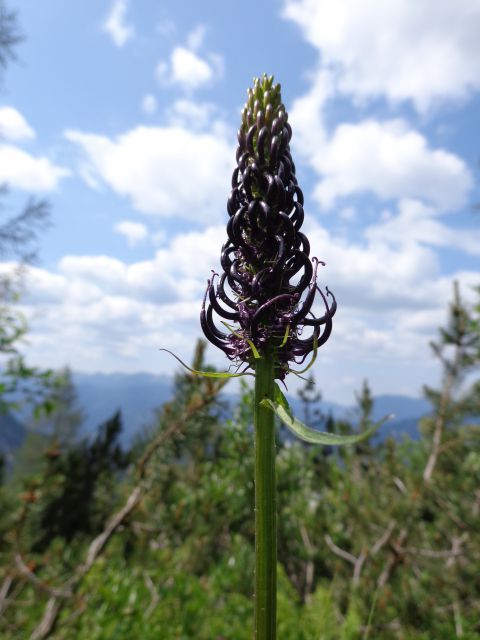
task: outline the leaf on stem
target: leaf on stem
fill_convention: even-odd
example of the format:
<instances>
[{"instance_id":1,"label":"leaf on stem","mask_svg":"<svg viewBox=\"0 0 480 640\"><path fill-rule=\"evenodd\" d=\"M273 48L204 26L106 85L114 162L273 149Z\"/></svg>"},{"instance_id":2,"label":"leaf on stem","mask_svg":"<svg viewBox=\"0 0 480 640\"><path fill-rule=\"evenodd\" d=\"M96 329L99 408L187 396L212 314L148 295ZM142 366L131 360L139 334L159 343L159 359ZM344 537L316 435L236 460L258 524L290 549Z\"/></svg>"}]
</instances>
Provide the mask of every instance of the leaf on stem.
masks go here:
<instances>
[{"instance_id":1,"label":"leaf on stem","mask_svg":"<svg viewBox=\"0 0 480 640\"><path fill-rule=\"evenodd\" d=\"M250 372L231 373L227 372L219 372L199 371L194 369L190 367L186 364L175 354L169 350L164 348L160 348L159 351L164 351L168 353L174 357L185 369L196 375L213 378L232 378L246 376L253 376L254 374Z\"/></svg>"},{"instance_id":2,"label":"leaf on stem","mask_svg":"<svg viewBox=\"0 0 480 640\"><path fill-rule=\"evenodd\" d=\"M221 321L224 326L234 335L240 338L241 339L245 339L248 344L249 345L255 359L259 359L260 355L253 342L247 338L246 338L236 331L235 331L233 327L224 321Z\"/></svg>"},{"instance_id":3,"label":"leaf on stem","mask_svg":"<svg viewBox=\"0 0 480 640\"><path fill-rule=\"evenodd\" d=\"M259 403L263 406L270 408L280 419L291 432L303 441L311 443L331 446L340 445L352 445L360 442L370 437L388 420L394 417L394 414L389 414L360 434L350 435L341 435L318 431L309 427L294 417L288 402L284 395L277 384L275 384L275 394L274 401L266 398Z\"/></svg>"}]
</instances>

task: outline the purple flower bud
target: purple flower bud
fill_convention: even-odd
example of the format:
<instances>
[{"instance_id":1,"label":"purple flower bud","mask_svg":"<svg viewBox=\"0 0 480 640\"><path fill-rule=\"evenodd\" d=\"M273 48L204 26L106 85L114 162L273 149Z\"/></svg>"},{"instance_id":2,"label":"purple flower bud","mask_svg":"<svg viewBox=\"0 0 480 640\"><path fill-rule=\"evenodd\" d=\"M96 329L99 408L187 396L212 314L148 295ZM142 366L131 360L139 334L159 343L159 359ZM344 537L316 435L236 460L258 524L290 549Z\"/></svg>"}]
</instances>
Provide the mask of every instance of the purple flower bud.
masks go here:
<instances>
[{"instance_id":1,"label":"purple flower bud","mask_svg":"<svg viewBox=\"0 0 480 640\"><path fill-rule=\"evenodd\" d=\"M292 133L285 108L281 101L280 84L273 85L273 77L255 79L253 89L249 89L238 135L237 164L232 177L232 189L227 205L229 217L226 230L228 238L221 251L222 273L217 283L214 275L208 283L201 311L201 325L206 337L233 361L253 365L254 346L260 355L268 349L275 354L276 377L283 380L291 362L300 363L314 350L326 342L332 330L332 318L336 310L335 298L327 287L325 295L317 285L317 272L320 261L310 257L310 246L306 237L300 230L304 220L303 195L297 183L289 145ZM321 298L325 311L321 317L315 317L311 310L317 292ZM214 313L228 329L220 329L214 321ZM311 327L310 337L301 337L305 327ZM326 297L332 298L330 306Z\"/></svg>"}]
</instances>

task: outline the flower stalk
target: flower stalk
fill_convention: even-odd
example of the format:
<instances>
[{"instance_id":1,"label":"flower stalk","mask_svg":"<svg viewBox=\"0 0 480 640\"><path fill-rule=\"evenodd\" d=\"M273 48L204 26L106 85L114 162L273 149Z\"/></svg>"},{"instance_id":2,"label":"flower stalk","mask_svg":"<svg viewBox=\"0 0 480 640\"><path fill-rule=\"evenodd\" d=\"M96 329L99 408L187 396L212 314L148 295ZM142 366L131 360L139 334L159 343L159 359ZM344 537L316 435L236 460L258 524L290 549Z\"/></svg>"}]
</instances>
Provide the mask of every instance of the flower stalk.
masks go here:
<instances>
[{"instance_id":1,"label":"flower stalk","mask_svg":"<svg viewBox=\"0 0 480 640\"><path fill-rule=\"evenodd\" d=\"M275 414L284 413L292 429L299 431L299 427L289 413L275 379L284 380L293 364L302 365L310 354L315 361L317 349L329 339L336 308L336 300L326 287L325 294L317 284L317 271L321 261L310 257L310 243L301 229L304 220L303 193L298 185L289 146L292 131L281 97L280 86L264 74L249 90L238 133L237 164L232 176L232 189L227 205L229 218L226 229L227 239L221 250L221 274L214 273L207 285L200 316L201 325L205 336L245 373L253 369L255 378L254 424L255 440L255 640L276 640L276 589L277 533L275 460ZM321 313L316 316L313 310L317 292L320 300ZM303 425L301 429L310 436L308 428Z\"/></svg>"},{"instance_id":2,"label":"flower stalk","mask_svg":"<svg viewBox=\"0 0 480 640\"><path fill-rule=\"evenodd\" d=\"M275 467L275 436L274 413L260 402L266 399L274 400L274 363L273 354L267 351L264 356L255 360L254 424L255 436L255 610L254 614L255 624L255 639L260 640L272 640L276 638L276 574L277 552L276 476Z\"/></svg>"}]
</instances>

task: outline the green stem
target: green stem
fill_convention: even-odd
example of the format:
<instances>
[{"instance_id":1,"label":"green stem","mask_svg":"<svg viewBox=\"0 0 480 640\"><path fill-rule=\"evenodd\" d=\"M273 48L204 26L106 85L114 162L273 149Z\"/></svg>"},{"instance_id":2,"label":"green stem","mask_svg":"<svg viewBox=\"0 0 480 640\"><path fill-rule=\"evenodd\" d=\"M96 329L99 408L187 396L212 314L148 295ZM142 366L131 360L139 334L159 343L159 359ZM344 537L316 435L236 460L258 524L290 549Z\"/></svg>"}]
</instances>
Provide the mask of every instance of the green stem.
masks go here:
<instances>
[{"instance_id":1,"label":"green stem","mask_svg":"<svg viewBox=\"0 0 480 640\"><path fill-rule=\"evenodd\" d=\"M272 355L268 353L255 361L255 399L254 418L255 440L255 557L256 561L255 574L255 640L276 640L276 573L277 551L276 510L275 445L274 414L269 408L260 406L260 401L266 398L274 400L274 367Z\"/></svg>"}]
</instances>

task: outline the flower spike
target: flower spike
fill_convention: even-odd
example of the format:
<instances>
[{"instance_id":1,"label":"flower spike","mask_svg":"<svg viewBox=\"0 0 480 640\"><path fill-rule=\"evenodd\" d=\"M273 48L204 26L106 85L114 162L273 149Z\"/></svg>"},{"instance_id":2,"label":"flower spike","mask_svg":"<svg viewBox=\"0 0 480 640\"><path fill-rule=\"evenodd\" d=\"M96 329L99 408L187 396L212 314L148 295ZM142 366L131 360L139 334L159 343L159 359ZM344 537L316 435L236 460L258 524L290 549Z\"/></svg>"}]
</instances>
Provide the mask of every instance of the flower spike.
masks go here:
<instances>
[{"instance_id":1,"label":"flower spike","mask_svg":"<svg viewBox=\"0 0 480 640\"><path fill-rule=\"evenodd\" d=\"M208 340L225 352L227 357L238 364L244 362L254 370L256 358L269 350L275 353L275 376L282 381L290 369L289 363L303 363L310 353L315 360L317 348L326 342L332 330L332 320L337 308L336 300L327 287L323 294L317 283L317 267L325 263L310 257L310 244L301 230L304 218L303 193L298 185L289 146L292 130L281 98L280 85L264 74L262 78L255 79L244 108L238 133L237 164L232 176L232 188L227 205L227 240L221 250L221 265L223 270L217 283L209 280L201 312L201 326ZM215 313L226 326L225 320L236 323L228 335L219 330L213 321ZM311 309L318 292L325 308L324 314L316 319ZM313 328L312 336L305 338L300 337L305 326Z\"/></svg>"}]
</instances>

